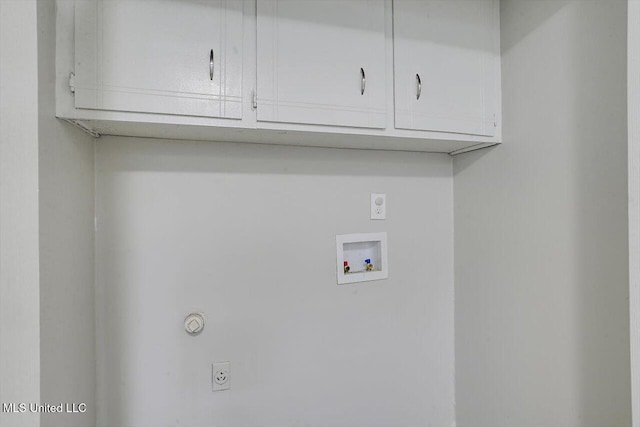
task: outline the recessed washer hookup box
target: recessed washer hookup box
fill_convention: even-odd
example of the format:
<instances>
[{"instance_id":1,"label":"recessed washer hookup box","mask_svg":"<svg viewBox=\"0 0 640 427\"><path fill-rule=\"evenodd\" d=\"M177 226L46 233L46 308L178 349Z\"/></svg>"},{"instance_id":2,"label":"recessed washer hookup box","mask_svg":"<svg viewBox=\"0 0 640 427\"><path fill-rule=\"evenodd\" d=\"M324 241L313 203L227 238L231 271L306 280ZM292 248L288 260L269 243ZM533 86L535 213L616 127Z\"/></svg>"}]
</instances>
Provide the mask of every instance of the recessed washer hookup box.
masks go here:
<instances>
[{"instance_id":1,"label":"recessed washer hookup box","mask_svg":"<svg viewBox=\"0 0 640 427\"><path fill-rule=\"evenodd\" d=\"M388 279L387 242L387 232L381 232L379 233L364 233L341 235L336 235L337 267L337 282L339 285L344 284L384 279Z\"/></svg>"}]
</instances>

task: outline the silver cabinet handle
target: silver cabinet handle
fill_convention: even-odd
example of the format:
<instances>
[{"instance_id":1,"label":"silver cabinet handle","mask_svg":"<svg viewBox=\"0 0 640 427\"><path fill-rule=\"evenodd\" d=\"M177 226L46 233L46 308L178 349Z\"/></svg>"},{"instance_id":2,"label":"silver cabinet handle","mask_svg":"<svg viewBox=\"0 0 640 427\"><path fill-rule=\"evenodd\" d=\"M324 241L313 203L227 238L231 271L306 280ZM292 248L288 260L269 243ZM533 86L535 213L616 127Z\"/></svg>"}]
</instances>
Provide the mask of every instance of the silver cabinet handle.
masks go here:
<instances>
[{"instance_id":1,"label":"silver cabinet handle","mask_svg":"<svg viewBox=\"0 0 640 427\"><path fill-rule=\"evenodd\" d=\"M209 62L210 81L211 79L213 82L214 70L214 53L212 48L210 51Z\"/></svg>"},{"instance_id":2,"label":"silver cabinet handle","mask_svg":"<svg viewBox=\"0 0 640 427\"><path fill-rule=\"evenodd\" d=\"M361 75L361 95L363 95L365 91L366 85L366 79L365 72L363 68L360 69Z\"/></svg>"},{"instance_id":3,"label":"silver cabinet handle","mask_svg":"<svg viewBox=\"0 0 640 427\"><path fill-rule=\"evenodd\" d=\"M419 75L420 74L416 74L416 79L417 89L416 98L418 101L421 95L421 79Z\"/></svg>"}]
</instances>

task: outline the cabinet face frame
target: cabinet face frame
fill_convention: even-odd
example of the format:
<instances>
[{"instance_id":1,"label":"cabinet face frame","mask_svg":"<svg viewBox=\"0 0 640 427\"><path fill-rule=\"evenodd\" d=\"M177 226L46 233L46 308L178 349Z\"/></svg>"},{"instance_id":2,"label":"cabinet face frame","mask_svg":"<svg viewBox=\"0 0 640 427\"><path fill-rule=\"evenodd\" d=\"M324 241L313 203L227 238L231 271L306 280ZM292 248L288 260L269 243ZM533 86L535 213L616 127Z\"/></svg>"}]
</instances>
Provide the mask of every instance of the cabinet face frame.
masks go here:
<instances>
[{"instance_id":1,"label":"cabinet face frame","mask_svg":"<svg viewBox=\"0 0 640 427\"><path fill-rule=\"evenodd\" d=\"M75 56L75 108L242 119L242 84L243 2L228 0L220 0L209 3L168 3L160 1L132 1L76 0L74 4ZM180 31L176 31L178 25L188 25ZM174 30L169 26L173 23L177 24Z\"/></svg>"},{"instance_id":2,"label":"cabinet face frame","mask_svg":"<svg viewBox=\"0 0 640 427\"><path fill-rule=\"evenodd\" d=\"M388 82L385 63L386 59L385 38L386 8L383 0L368 1L350 0L314 2L301 2L297 0L257 0L257 120L261 122L274 122L357 127L382 129L386 127L386 86ZM304 41L299 35L304 32Z\"/></svg>"},{"instance_id":3,"label":"cabinet face frame","mask_svg":"<svg viewBox=\"0 0 640 427\"><path fill-rule=\"evenodd\" d=\"M447 132L492 137L499 133L500 95L499 4L497 0L458 0L454 2L443 0L394 0L394 54L395 128L403 129ZM416 19L423 15L440 19ZM477 13L469 13L470 8L475 8ZM446 58L455 58L449 63Z\"/></svg>"}]
</instances>

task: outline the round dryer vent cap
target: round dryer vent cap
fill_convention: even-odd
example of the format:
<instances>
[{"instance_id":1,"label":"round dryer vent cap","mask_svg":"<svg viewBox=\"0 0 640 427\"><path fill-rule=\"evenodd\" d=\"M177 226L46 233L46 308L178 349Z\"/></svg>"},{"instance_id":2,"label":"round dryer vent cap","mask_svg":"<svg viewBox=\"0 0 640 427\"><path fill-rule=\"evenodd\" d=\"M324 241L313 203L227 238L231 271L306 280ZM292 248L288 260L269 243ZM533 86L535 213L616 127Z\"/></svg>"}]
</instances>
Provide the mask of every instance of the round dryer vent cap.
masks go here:
<instances>
[{"instance_id":1,"label":"round dryer vent cap","mask_svg":"<svg viewBox=\"0 0 640 427\"><path fill-rule=\"evenodd\" d=\"M187 333L193 336L197 335L203 330L205 323L205 319L203 313L195 312L190 314L185 318L184 322L185 328Z\"/></svg>"}]
</instances>

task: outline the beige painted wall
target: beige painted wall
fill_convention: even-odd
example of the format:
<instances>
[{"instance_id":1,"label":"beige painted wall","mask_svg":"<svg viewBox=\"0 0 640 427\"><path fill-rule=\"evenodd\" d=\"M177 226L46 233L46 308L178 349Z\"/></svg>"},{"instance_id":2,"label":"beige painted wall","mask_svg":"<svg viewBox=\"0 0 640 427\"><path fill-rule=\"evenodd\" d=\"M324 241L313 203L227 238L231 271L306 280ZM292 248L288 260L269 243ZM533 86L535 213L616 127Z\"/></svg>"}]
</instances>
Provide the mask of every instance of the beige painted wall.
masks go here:
<instances>
[{"instance_id":1,"label":"beige painted wall","mask_svg":"<svg viewBox=\"0 0 640 427\"><path fill-rule=\"evenodd\" d=\"M630 400L626 164L626 1L503 1L501 5L504 146L455 157L454 163L455 224L457 427L625 427L631 424Z\"/></svg>"}]
</instances>

